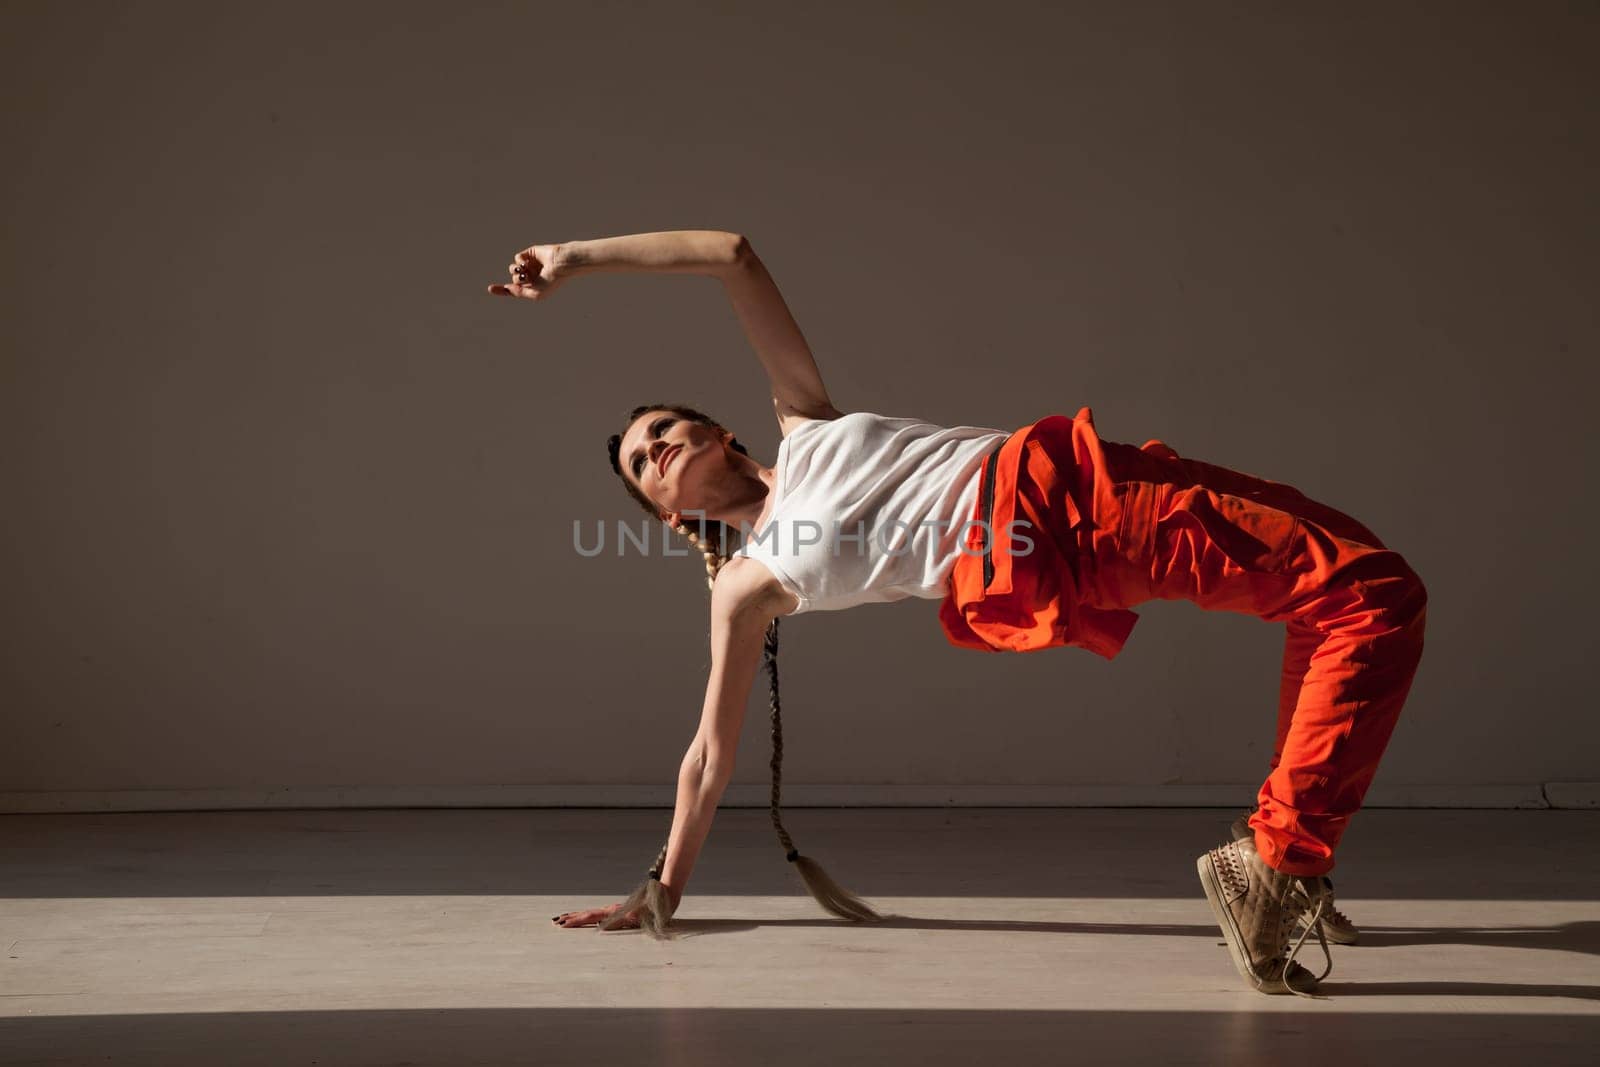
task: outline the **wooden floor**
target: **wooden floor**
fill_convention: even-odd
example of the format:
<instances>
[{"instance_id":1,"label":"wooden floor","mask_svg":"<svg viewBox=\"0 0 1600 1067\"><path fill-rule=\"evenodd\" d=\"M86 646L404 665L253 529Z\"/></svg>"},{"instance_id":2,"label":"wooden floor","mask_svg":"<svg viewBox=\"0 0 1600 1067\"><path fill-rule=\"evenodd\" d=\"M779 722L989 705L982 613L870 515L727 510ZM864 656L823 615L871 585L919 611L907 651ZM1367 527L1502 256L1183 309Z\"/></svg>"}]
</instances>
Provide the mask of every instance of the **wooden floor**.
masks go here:
<instances>
[{"instance_id":1,"label":"wooden floor","mask_svg":"<svg viewBox=\"0 0 1600 1067\"><path fill-rule=\"evenodd\" d=\"M677 919L684 937L667 945L632 932L554 930L549 915L618 900L643 874L664 840L672 813L661 810L400 810L0 816L0 1064L747 1064L1294 1063L1593 1063L1600 1037L1600 812L1365 811L1350 829L1335 877L1342 906L1364 930L1363 945L1338 948L1322 1001L1263 996L1242 987L1194 877L1194 857L1223 839L1231 810L792 810L785 819L800 848L895 919L865 927L832 920L804 894L762 810L722 810Z\"/></svg>"}]
</instances>

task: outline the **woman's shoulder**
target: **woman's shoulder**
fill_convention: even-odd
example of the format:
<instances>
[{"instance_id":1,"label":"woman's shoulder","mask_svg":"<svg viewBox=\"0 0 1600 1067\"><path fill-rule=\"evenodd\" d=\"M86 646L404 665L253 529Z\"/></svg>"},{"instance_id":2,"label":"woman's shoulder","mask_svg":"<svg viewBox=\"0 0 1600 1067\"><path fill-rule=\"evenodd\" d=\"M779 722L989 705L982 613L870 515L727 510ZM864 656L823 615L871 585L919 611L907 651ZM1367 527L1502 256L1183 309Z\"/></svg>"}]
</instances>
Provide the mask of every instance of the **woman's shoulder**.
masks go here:
<instances>
[{"instance_id":1,"label":"woman's shoulder","mask_svg":"<svg viewBox=\"0 0 1600 1067\"><path fill-rule=\"evenodd\" d=\"M780 416L780 427L785 438L796 432L815 426L831 424L851 424L849 429L842 425L839 432L869 435L898 432L908 427L920 427L937 430L946 428L916 416L894 415L868 411L841 412L835 409L828 414L817 416L794 415L787 418Z\"/></svg>"},{"instance_id":2,"label":"woman's shoulder","mask_svg":"<svg viewBox=\"0 0 1600 1067\"><path fill-rule=\"evenodd\" d=\"M810 425L831 422L843 417L848 413L838 410L831 403L804 409L784 405L775 399L774 406L782 437L787 438L797 430Z\"/></svg>"},{"instance_id":3,"label":"woman's shoulder","mask_svg":"<svg viewBox=\"0 0 1600 1067\"><path fill-rule=\"evenodd\" d=\"M719 569L713 584L713 600L726 606L726 610L736 612L742 607L749 606L767 609L768 614L791 614L800 604L799 596L788 588L775 569L776 565L763 556L734 555Z\"/></svg>"}]
</instances>

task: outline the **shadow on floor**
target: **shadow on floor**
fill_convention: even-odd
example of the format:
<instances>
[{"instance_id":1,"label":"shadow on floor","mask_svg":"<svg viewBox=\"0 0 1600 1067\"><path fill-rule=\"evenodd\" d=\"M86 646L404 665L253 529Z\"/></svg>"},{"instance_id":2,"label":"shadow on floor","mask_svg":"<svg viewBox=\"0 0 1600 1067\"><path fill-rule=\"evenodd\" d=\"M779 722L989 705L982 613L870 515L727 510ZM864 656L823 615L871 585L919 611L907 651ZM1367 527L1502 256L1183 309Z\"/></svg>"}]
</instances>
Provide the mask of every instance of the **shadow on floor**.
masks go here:
<instances>
[{"instance_id":1,"label":"shadow on floor","mask_svg":"<svg viewBox=\"0 0 1600 1067\"><path fill-rule=\"evenodd\" d=\"M1358 952L1362 949L1418 945L1458 945L1532 949L1600 955L1600 921L1582 921L1545 926L1494 927L1362 927L1360 945L1334 947L1337 952ZM861 924L863 930L881 928L980 933L1007 932L1090 935L1189 936L1219 939L1219 929L1213 924L1062 922L1009 920L924 919L896 914L880 923ZM748 921L742 920L676 919L673 926L685 937L745 932L764 926L814 927L836 928L841 920L822 917L810 919Z\"/></svg>"}]
</instances>

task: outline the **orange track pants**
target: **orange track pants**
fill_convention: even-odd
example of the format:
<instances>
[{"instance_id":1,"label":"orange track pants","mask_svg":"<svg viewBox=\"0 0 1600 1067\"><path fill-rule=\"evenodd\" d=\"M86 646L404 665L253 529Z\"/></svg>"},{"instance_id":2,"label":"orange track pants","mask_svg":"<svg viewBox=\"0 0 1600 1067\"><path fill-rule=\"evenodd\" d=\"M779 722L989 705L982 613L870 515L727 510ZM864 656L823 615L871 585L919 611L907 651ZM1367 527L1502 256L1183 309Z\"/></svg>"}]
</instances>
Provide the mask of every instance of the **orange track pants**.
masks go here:
<instances>
[{"instance_id":1,"label":"orange track pants","mask_svg":"<svg viewBox=\"0 0 1600 1067\"><path fill-rule=\"evenodd\" d=\"M1079 479L1110 479L1110 485L1077 485L1073 495L1090 510L1111 499L1121 505L1076 530L1076 573L1080 603L1103 609L1126 608L1151 599L1187 599L1204 609L1239 612L1287 625L1271 774L1258 792L1259 809L1251 819L1257 848L1268 865L1294 875L1323 875L1333 868L1335 848L1372 781L1420 662L1426 613L1426 588L1407 562L1354 519L1285 485L1180 456L1159 440L1139 447L1101 439L1104 463L1078 466Z\"/></svg>"}]
</instances>

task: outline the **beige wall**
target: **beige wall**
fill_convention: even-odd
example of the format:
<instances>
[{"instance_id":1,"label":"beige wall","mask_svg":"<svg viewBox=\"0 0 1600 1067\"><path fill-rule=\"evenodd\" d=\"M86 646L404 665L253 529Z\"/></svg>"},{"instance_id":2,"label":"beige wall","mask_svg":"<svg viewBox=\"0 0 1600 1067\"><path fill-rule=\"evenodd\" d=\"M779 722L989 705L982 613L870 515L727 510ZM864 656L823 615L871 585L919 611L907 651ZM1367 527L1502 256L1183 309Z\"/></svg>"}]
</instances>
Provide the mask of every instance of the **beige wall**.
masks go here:
<instances>
[{"instance_id":1,"label":"beige wall","mask_svg":"<svg viewBox=\"0 0 1600 1067\"><path fill-rule=\"evenodd\" d=\"M582 278L545 305L514 305L483 293L524 244L656 229L713 227L748 233L783 288L841 408L1006 428L1090 404L1106 438L1164 438L1181 452L1290 483L1361 518L1407 557L1430 586L1429 646L1379 784L1458 792L1597 778L1592 568L1597 18L1585 5L811 4L396 4L9 6L0 57L5 154L0 459L5 580L0 606L0 793L213 790L219 795L458 798L494 786L554 801L624 795L604 787L631 782L664 799L698 716L709 655L702 567L693 559L578 557L571 522L640 518L609 473L601 444L633 403L678 398L716 414L768 463L778 439L759 366L716 283L692 276ZM920 796L1193 798L1195 786L1259 780L1271 742L1282 628L1176 603L1151 604L1124 655L1111 664L1079 650L992 657L946 645L930 600L792 618L782 629L787 782L833 786L839 800ZM766 780L765 679L752 700L738 781Z\"/></svg>"}]
</instances>

